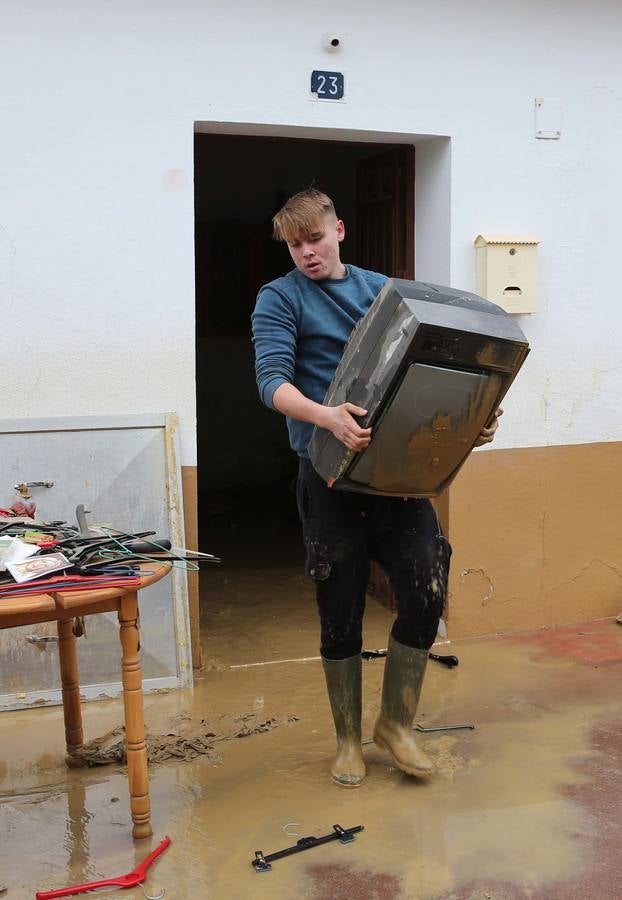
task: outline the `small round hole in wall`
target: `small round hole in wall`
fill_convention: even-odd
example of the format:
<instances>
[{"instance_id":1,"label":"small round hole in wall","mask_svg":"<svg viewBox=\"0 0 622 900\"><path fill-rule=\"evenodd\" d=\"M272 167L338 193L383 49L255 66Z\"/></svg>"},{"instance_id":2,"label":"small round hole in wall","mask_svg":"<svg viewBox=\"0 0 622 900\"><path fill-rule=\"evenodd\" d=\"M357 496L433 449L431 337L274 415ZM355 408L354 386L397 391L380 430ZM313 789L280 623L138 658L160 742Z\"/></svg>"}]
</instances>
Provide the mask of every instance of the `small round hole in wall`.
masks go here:
<instances>
[{"instance_id":1,"label":"small round hole in wall","mask_svg":"<svg viewBox=\"0 0 622 900\"><path fill-rule=\"evenodd\" d=\"M327 32L322 37L322 46L327 52L334 53L340 50L341 46L341 37L338 33L332 32Z\"/></svg>"}]
</instances>

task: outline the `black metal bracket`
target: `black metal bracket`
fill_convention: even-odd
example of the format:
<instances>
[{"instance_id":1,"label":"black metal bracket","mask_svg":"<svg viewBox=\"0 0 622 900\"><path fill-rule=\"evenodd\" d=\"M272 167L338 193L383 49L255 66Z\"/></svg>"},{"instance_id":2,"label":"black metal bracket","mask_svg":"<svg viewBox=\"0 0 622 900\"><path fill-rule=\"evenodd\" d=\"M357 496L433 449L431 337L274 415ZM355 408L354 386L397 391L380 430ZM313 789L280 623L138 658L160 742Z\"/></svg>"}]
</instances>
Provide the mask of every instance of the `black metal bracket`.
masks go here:
<instances>
[{"instance_id":1,"label":"black metal bracket","mask_svg":"<svg viewBox=\"0 0 622 900\"><path fill-rule=\"evenodd\" d=\"M255 858L251 862L256 872L266 872L272 869L271 863L278 859L295 854L319 845L338 840L342 843L348 843L354 840L354 835L364 830L364 826L360 825L345 829L335 823L332 833L320 837L310 836L300 838L294 846L264 856L263 851L255 851Z\"/></svg>"},{"instance_id":2,"label":"black metal bracket","mask_svg":"<svg viewBox=\"0 0 622 900\"><path fill-rule=\"evenodd\" d=\"M453 668L459 664L458 658L454 655L442 655L431 652L429 652L429 658L442 664L449 668ZM363 650L361 654L362 660L367 660L386 657L388 651L384 650Z\"/></svg>"}]
</instances>

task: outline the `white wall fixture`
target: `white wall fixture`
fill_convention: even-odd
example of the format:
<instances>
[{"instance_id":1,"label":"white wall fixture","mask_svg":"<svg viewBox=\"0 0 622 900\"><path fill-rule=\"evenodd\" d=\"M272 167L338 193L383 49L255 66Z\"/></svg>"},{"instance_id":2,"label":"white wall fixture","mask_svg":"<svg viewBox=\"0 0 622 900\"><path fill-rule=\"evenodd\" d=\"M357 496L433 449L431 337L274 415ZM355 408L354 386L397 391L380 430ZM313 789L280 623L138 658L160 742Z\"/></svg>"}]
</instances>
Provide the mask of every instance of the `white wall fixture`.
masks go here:
<instances>
[{"instance_id":1,"label":"white wall fixture","mask_svg":"<svg viewBox=\"0 0 622 900\"><path fill-rule=\"evenodd\" d=\"M547 98L537 97L534 102L535 114L535 138L541 140L559 140L561 137L562 119L562 112L560 100L556 98Z\"/></svg>"},{"instance_id":2,"label":"white wall fixture","mask_svg":"<svg viewBox=\"0 0 622 900\"><path fill-rule=\"evenodd\" d=\"M510 313L534 313L537 308L537 248L540 241L537 237L526 235L501 235L479 234L475 240L477 259L477 293L498 305Z\"/></svg>"},{"instance_id":3,"label":"white wall fixture","mask_svg":"<svg viewBox=\"0 0 622 900\"><path fill-rule=\"evenodd\" d=\"M342 38L337 32L327 32L322 35L322 46L327 52L334 53L339 51L342 46Z\"/></svg>"}]
</instances>

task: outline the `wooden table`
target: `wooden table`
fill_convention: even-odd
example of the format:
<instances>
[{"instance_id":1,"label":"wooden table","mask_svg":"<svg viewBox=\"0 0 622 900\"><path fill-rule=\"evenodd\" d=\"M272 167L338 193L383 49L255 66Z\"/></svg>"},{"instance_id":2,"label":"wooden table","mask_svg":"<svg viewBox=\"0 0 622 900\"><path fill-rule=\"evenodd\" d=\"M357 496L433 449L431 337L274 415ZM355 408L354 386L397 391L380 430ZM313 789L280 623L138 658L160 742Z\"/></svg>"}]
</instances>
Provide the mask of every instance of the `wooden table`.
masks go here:
<instances>
[{"instance_id":1,"label":"wooden table","mask_svg":"<svg viewBox=\"0 0 622 900\"><path fill-rule=\"evenodd\" d=\"M75 618L104 612L117 611L119 620L122 651L122 677L127 755L127 769L134 838L145 838L152 835L144 720L138 615L138 591L164 577L170 570L169 566L147 563L140 566L151 573L141 577L137 588L125 587L96 589L12 597L0 599L0 629L53 621L57 621L61 680L66 742L69 764L73 752L83 747L83 734L76 643L73 627Z\"/></svg>"}]
</instances>

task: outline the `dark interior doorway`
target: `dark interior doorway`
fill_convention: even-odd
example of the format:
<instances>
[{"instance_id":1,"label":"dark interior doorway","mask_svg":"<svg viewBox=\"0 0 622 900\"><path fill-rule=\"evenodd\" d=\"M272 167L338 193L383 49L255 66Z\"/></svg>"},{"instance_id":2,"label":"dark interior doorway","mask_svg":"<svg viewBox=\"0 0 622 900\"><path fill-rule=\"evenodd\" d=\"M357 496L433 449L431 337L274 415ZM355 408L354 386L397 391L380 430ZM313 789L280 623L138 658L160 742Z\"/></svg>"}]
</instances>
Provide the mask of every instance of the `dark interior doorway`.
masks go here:
<instances>
[{"instance_id":1,"label":"dark interior doorway","mask_svg":"<svg viewBox=\"0 0 622 900\"><path fill-rule=\"evenodd\" d=\"M262 406L256 390L249 318L260 286L293 268L286 246L273 241L271 219L289 195L312 185L330 194L346 227L342 260L401 277L414 278L414 148L410 146L196 133L195 138L195 205L199 531L201 549L221 555L232 565L271 561L274 566L285 554L302 556L292 484L298 463L289 447L284 418Z\"/></svg>"}]
</instances>

